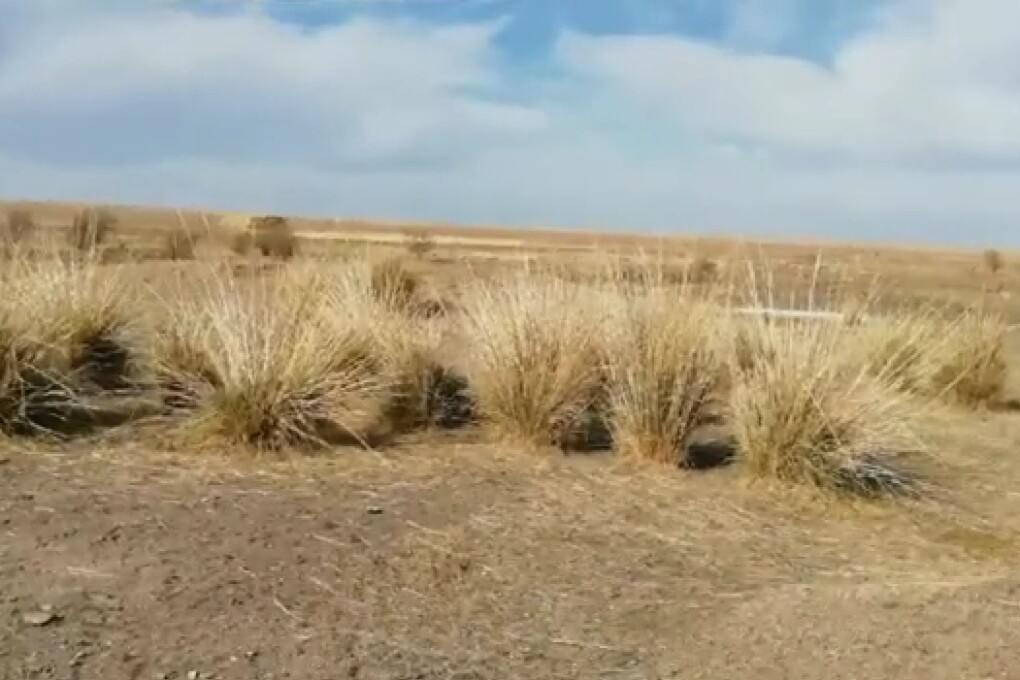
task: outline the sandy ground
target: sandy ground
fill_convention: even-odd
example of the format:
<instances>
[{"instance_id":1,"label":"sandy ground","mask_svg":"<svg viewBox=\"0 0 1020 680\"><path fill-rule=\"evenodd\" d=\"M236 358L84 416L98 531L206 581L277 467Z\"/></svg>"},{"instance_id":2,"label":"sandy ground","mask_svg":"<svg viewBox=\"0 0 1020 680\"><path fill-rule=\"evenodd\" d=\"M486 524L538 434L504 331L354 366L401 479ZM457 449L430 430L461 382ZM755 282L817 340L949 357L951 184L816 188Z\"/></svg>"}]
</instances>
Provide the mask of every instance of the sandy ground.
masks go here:
<instances>
[{"instance_id":1,"label":"sandy ground","mask_svg":"<svg viewBox=\"0 0 1020 680\"><path fill-rule=\"evenodd\" d=\"M330 458L281 463L154 453L138 444L76 444L64 451L19 451L8 445L0 455L0 673L3 680L108 678L261 680L566 678L643 680L659 678L914 678L918 680L1020 678L1020 573L1009 525L984 533L965 526L965 505L916 507L830 505L778 491L746 487L734 469L698 472L617 469L607 456L539 458L475 443L461 434L414 440L381 454L340 452ZM974 495L1001 500L1003 516L1013 512L1002 467L966 482ZM1002 420L989 429L1011 432L1015 423Z\"/></svg>"}]
</instances>

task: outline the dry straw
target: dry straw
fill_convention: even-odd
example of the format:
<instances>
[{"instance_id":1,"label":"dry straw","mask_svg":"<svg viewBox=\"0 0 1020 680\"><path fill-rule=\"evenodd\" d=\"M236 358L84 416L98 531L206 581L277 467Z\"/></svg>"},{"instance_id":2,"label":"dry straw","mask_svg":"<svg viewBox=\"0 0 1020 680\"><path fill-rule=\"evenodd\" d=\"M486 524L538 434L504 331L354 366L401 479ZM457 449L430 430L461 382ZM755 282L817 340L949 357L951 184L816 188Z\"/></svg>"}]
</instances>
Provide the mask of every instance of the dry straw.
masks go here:
<instances>
[{"instance_id":1,"label":"dry straw","mask_svg":"<svg viewBox=\"0 0 1020 680\"><path fill-rule=\"evenodd\" d=\"M327 312L321 303L332 282L315 270L303 267L272 278L243 283L222 275L212 276L203 290L172 300L157 355L159 373L165 386L173 392L175 403L186 407L185 432L200 440L219 439L256 447L276 449L292 446L317 446L348 439L364 443L388 394L389 385L379 368L378 349L364 324L366 312L359 297L348 297L345 318Z\"/></svg>"},{"instance_id":2,"label":"dry straw","mask_svg":"<svg viewBox=\"0 0 1020 680\"><path fill-rule=\"evenodd\" d=\"M719 392L724 374L725 358L720 335L725 331L726 311L724 307L704 300L678 296L676 292L655 284L617 297L620 306L607 331L611 342L606 357L608 400L611 430L617 450L623 457L674 464L682 462L688 442L697 429L719 410Z\"/></svg>"},{"instance_id":3,"label":"dry straw","mask_svg":"<svg viewBox=\"0 0 1020 680\"><path fill-rule=\"evenodd\" d=\"M737 371L731 396L729 418L744 467L753 477L807 484L827 490L878 491L876 487L901 485L906 482L892 472L892 465L901 454L919 450L917 405L907 396L874 379L865 368L850 358L845 327L837 324L812 322L782 323L764 319L747 325L748 340L758 348L759 358L751 367Z\"/></svg>"},{"instance_id":4,"label":"dry straw","mask_svg":"<svg viewBox=\"0 0 1020 680\"><path fill-rule=\"evenodd\" d=\"M805 484L824 490L875 493L903 490L910 485L909 476L896 471L903 454L921 450L919 420L923 405L898 388L911 364L909 354L900 350L897 343L887 343L888 351L870 353L868 361L862 360L860 333L854 321L865 317L874 290L856 296L838 277L822 287L822 266L817 261L809 286L787 303L807 311L838 311L843 315L784 319L762 315L737 318L738 329L731 336L732 389L730 394L728 420L739 449L738 458L751 477ZM771 273L766 267L764 277L752 268L746 293L756 306L775 309L777 298Z\"/></svg>"},{"instance_id":5,"label":"dry straw","mask_svg":"<svg viewBox=\"0 0 1020 680\"><path fill-rule=\"evenodd\" d=\"M568 439L584 413L599 396L602 385L602 309L599 298L592 289L557 277L523 271L484 280L472 280L459 305L469 382L484 422L496 435L531 446L561 445Z\"/></svg>"}]
</instances>

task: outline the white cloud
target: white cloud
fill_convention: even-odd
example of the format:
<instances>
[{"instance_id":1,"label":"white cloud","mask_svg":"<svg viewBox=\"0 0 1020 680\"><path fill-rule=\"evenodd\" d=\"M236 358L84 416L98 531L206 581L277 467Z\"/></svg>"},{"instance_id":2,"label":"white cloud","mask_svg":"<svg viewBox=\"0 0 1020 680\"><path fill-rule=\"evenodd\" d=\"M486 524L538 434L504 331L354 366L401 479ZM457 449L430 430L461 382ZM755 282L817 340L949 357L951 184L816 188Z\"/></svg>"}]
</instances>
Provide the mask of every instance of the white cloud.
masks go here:
<instances>
[{"instance_id":1,"label":"white cloud","mask_svg":"<svg viewBox=\"0 0 1020 680\"><path fill-rule=\"evenodd\" d=\"M1012 0L931 0L923 3L905 1L894 5L876 27L850 40L837 51L831 68L797 58L731 51L720 45L687 39L658 36L592 36L571 32L563 35L557 49L569 67L647 108L654 107L680 129L709 137L746 140L796 152L836 153L859 158L913 161L944 158L1020 161L1020 44L1010 27L1020 24L1020 5Z\"/></svg>"},{"instance_id":2,"label":"white cloud","mask_svg":"<svg viewBox=\"0 0 1020 680\"><path fill-rule=\"evenodd\" d=\"M675 37L562 34L553 57L564 75L536 84L511 79L494 44L504 21L456 25L362 18L313 32L276 21L253 5L244 11L201 15L158 3L77 4L66 0L0 1L0 194L12 196L142 202L306 213L625 228L940 240L982 243L1018 238L1020 171L1020 44L1010 36L1020 11L1014 0L900 0L870 29L840 46L832 67ZM752 11L741 30L763 39L785 32L782 22L757 24Z\"/></svg>"},{"instance_id":3,"label":"white cloud","mask_svg":"<svg viewBox=\"0 0 1020 680\"><path fill-rule=\"evenodd\" d=\"M0 65L0 99L5 105L2 115L31 130L30 141L43 144L46 126L71 126L76 118L100 127L88 130L98 155L133 125L140 126L137 137L150 136L162 159L173 158L173 149L160 147L158 137L186 137L181 153L222 159L247 140L256 149L274 134L280 142L268 144L275 152L293 139L299 147L316 146L318 161L366 162L401 154L421 155L536 133L545 123L542 111L518 105L491 103L462 93L465 88L491 86L499 77L490 65L492 39L500 22L450 27L363 19L313 32L277 22L260 12L201 15L156 6L35 22L36 40L27 41ZM138 138L133 145L144 158L145 140Z\"/></svg>"}]
</instances>

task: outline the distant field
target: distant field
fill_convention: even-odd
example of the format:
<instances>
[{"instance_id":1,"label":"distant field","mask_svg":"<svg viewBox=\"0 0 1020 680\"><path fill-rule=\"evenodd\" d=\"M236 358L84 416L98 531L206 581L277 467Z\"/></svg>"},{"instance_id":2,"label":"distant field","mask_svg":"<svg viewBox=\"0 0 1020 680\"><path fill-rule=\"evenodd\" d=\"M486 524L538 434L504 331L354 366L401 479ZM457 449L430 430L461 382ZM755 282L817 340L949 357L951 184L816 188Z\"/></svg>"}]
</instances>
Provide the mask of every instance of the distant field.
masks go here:
<instances>
[{"instance_id":1,"label":"distant field","mask_svg":"<svg viewBox=\"0 0 1020 680\"><path fill-rule=\"evenodd\" d=\"M1005 266L993 276L984 267L982 251L975 250L829 242L738 241L733 239L683 235L651 236L638 234L532 229L524 230L493 227L294 217L289 220L310 253L325 253L351 245L375 246L383 253L399 254L419 239L428 241L432 266L440 268L448 261L569 257L583 267L586 253L643 253L648 258L681 259L708 258L732 269L741 269L747 261L767 261L779 278L790 275L803 279L814 267L819 256L825 266L868 286L877 278L880 285L904 298L932 299L969 305L978 304L1002 311L1013 322L1020 322L1020 257L1005 252ZM133 245L158 247L160 234L182 226L199 237L218 220L219 213L125 206L111 209L119 217L121 237ZM42 225L57 227L68 226L80 204L54 202L7 204L0 201L0 211L10 204L28 207Z\"/></svg>"}]
</instances>

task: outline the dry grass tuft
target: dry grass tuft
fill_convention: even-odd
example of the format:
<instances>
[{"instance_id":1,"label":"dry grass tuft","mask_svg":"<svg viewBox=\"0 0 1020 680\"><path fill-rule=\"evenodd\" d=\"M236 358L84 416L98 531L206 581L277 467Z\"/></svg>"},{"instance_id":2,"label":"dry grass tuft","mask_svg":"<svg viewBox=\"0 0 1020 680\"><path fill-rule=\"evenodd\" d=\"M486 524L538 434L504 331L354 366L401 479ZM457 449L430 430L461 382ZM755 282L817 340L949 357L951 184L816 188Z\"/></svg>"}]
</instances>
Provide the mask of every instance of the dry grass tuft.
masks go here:
<instances>
[{"instance_id":1,"label":"dry grass tuft","mask_svg":"<svg viewBox=\"0 0 1020 680\"><path fill-rule=\"evenodd\" d=\"M582 415L598 395L602 385L601 359L602 355L601 316L597 297L591 289L552 277L532 277L525 272L485 281L474 282L461 301L461 315L469 380L481 418L497 435L531 446L559 445L566 440Z\"/></svg>"},{"instance_id":2,"label":"dry grass tuft","mask_svg":"<svg viewBox=\"0 0 1020 680\"><path fill-rule=\"evenodd\" d=\"M960 316L944 329L944 339L936 347L935 356L937 363L931 377L934 392L957 404L974 407L991 405L1001 400L1007 377L1004 343L1007 327L1001 317L975 312L969 312Z\"/></svg>"},{"instance_id":3,"label":"dry grass tuft","mask_svg":"<svg viewBox=\"0 0 1020 680\"><path fill-rule=\"evenodd\" d=\"M924 308L917 310L903 310L899 313L876 318L856 329L848 339L862 364L869 373L882 382L892 387L918 394L930 393L932 388L931 379L932 366L941 344L946 338L940 334L946 326L934 308Z\"/></svg>"},{"instance_id":4,"label":"dry grass tuft","mask_svg":"<svg viewBox=\"0 0 1020 680\"><path fill-rule=\"evenodd\" d=\"M105 388L125 386L145 356L145 330L140 320L136 286L126 276L125 270L115 266L103 266L95 254L83 258L20 260L9 270L5 282L32 339L49 347L56 372Z\"/></svg>"},{"instance_id":5,"label":"dry grass tuft","mask_svg":"<svg viewBox=\"0 0 1020 680\"><path fill-rule=\"evenodd\" d=\"M212 438L264 449L277 449L293 446L322 446L335 441L352 440L364 443L375 424L390 388L380 368L377 349L365 324L360 299L350 298L346 319L327 312L320 302L330 286L325 277L308 269L258 280L243 288L233 279L215 275L204 291L171 301L170 311L157 355L160 379L173 393L175 405L188 407L184 431L202 441Z\"/></svg>"},{"instance_id":6,"label":"dry grass tuft","mask_svg":"<svg viewBox=\"0 0 1020 680\"><path fill-rule=\"evenodd\" d=\"M401 273L380 277L380 265L362 261L349 263L336 271L323 295L330 315L340 325L351 323L353 306L357 309L358 322L370 336L378 358L379 369L386 379L391 394L385 415L392 428L401 431L431 425L459 425L466 416L462 386L455 385L457 377L437 361L436 352L441 340L441 327L431 320L419 318L416 298L407 295L407 289L393 283L414 275L401 268L396 270ZM418 279L412 279L415 291Z\"/></svg>"},{"instance_id":7,"label":"dry grass tuft","mask_svg":"<svg viewBox=\"0 0 1020 680\"><path fill-rule=\"evenodd\" d=\"M929 307L874 319L861 328L851 340L862 361L872 374L886 384L916 394L945 399L949 402L971 407L991 405L1001 400L1007 377L1004 344L1006 326L1000 317L969 311L949 319L943 310Z\"/></svg>"},{"instance_id":8,"label":"dry grass tuft","mask_svg":"<svg viewBox=\"0 0 1020 680\"><path fill-rule=\"evenodd\" d=\"M137 314L133 289L116 268L100 267L94 257L69 259L16 259L8 263L0 276L6 294L0 303L0 432L27 434L69 432L82 423L79 417L89 415L88 396L96 390L128 386L145 353L145 336Z\"/></svg>"},{"instance_id":9,"label":"dry grass tuft","mask_svg":"<svg viewBox=\"0 0 1020 680\"><path fill-rule=\"evenodd\" d=\"M109 211L102 208L86 207L75 214L70 231L70 242L73 249L80 252L90 252L106 242L116 229L117 225L117 218Z\"/></svg>"},{"instance_id":10,"label":"dry grass tuft","mask_svg":"<svg viewBox=\"0 0 1020 680\"><path fill-rule=\"evenodd\" d=\"M781 324L764 319L747 325L750 342L763 351L750 368L735 372L729 415L743 465L753 477L807 484L820 489L872 493L904 490L911 482L887 462L918 447L914 414L910 398L872 378L847 352L847 331L843 325L812 322Z\"/></svg>"},{"instance_id":11,"label":"dry grass tuft","mask_svg":"<svg viewBox=\"0 0 1020 680\"><path fill-rule=\"evenodd\" d=\"M66 403L71 392L71 388L55 368L52 354L49 347L32 336L30 329L16 307L4 301L0 306L0 433L6 435L35 433L46 429L46 423L41 422L40 411L49 411L53 405Z\"/></svg>"},{"instance_id":12,"label":"dry grass tuft","mask_svg":"<svg viewBox=\"0 0 1020 680\"><path fill-rule=\"evenodd\" d=\"M690 436L710 416L718 411L718 393L724 373L725 362L719 339L725 309L707 302L677 299L664 289L655 288L640 296L625 299L622 311L614 320L611 345L607 358L610 419L613 440L618 451L623 457L672 464L682 463Z\"/></svg>"}]
</instances>

